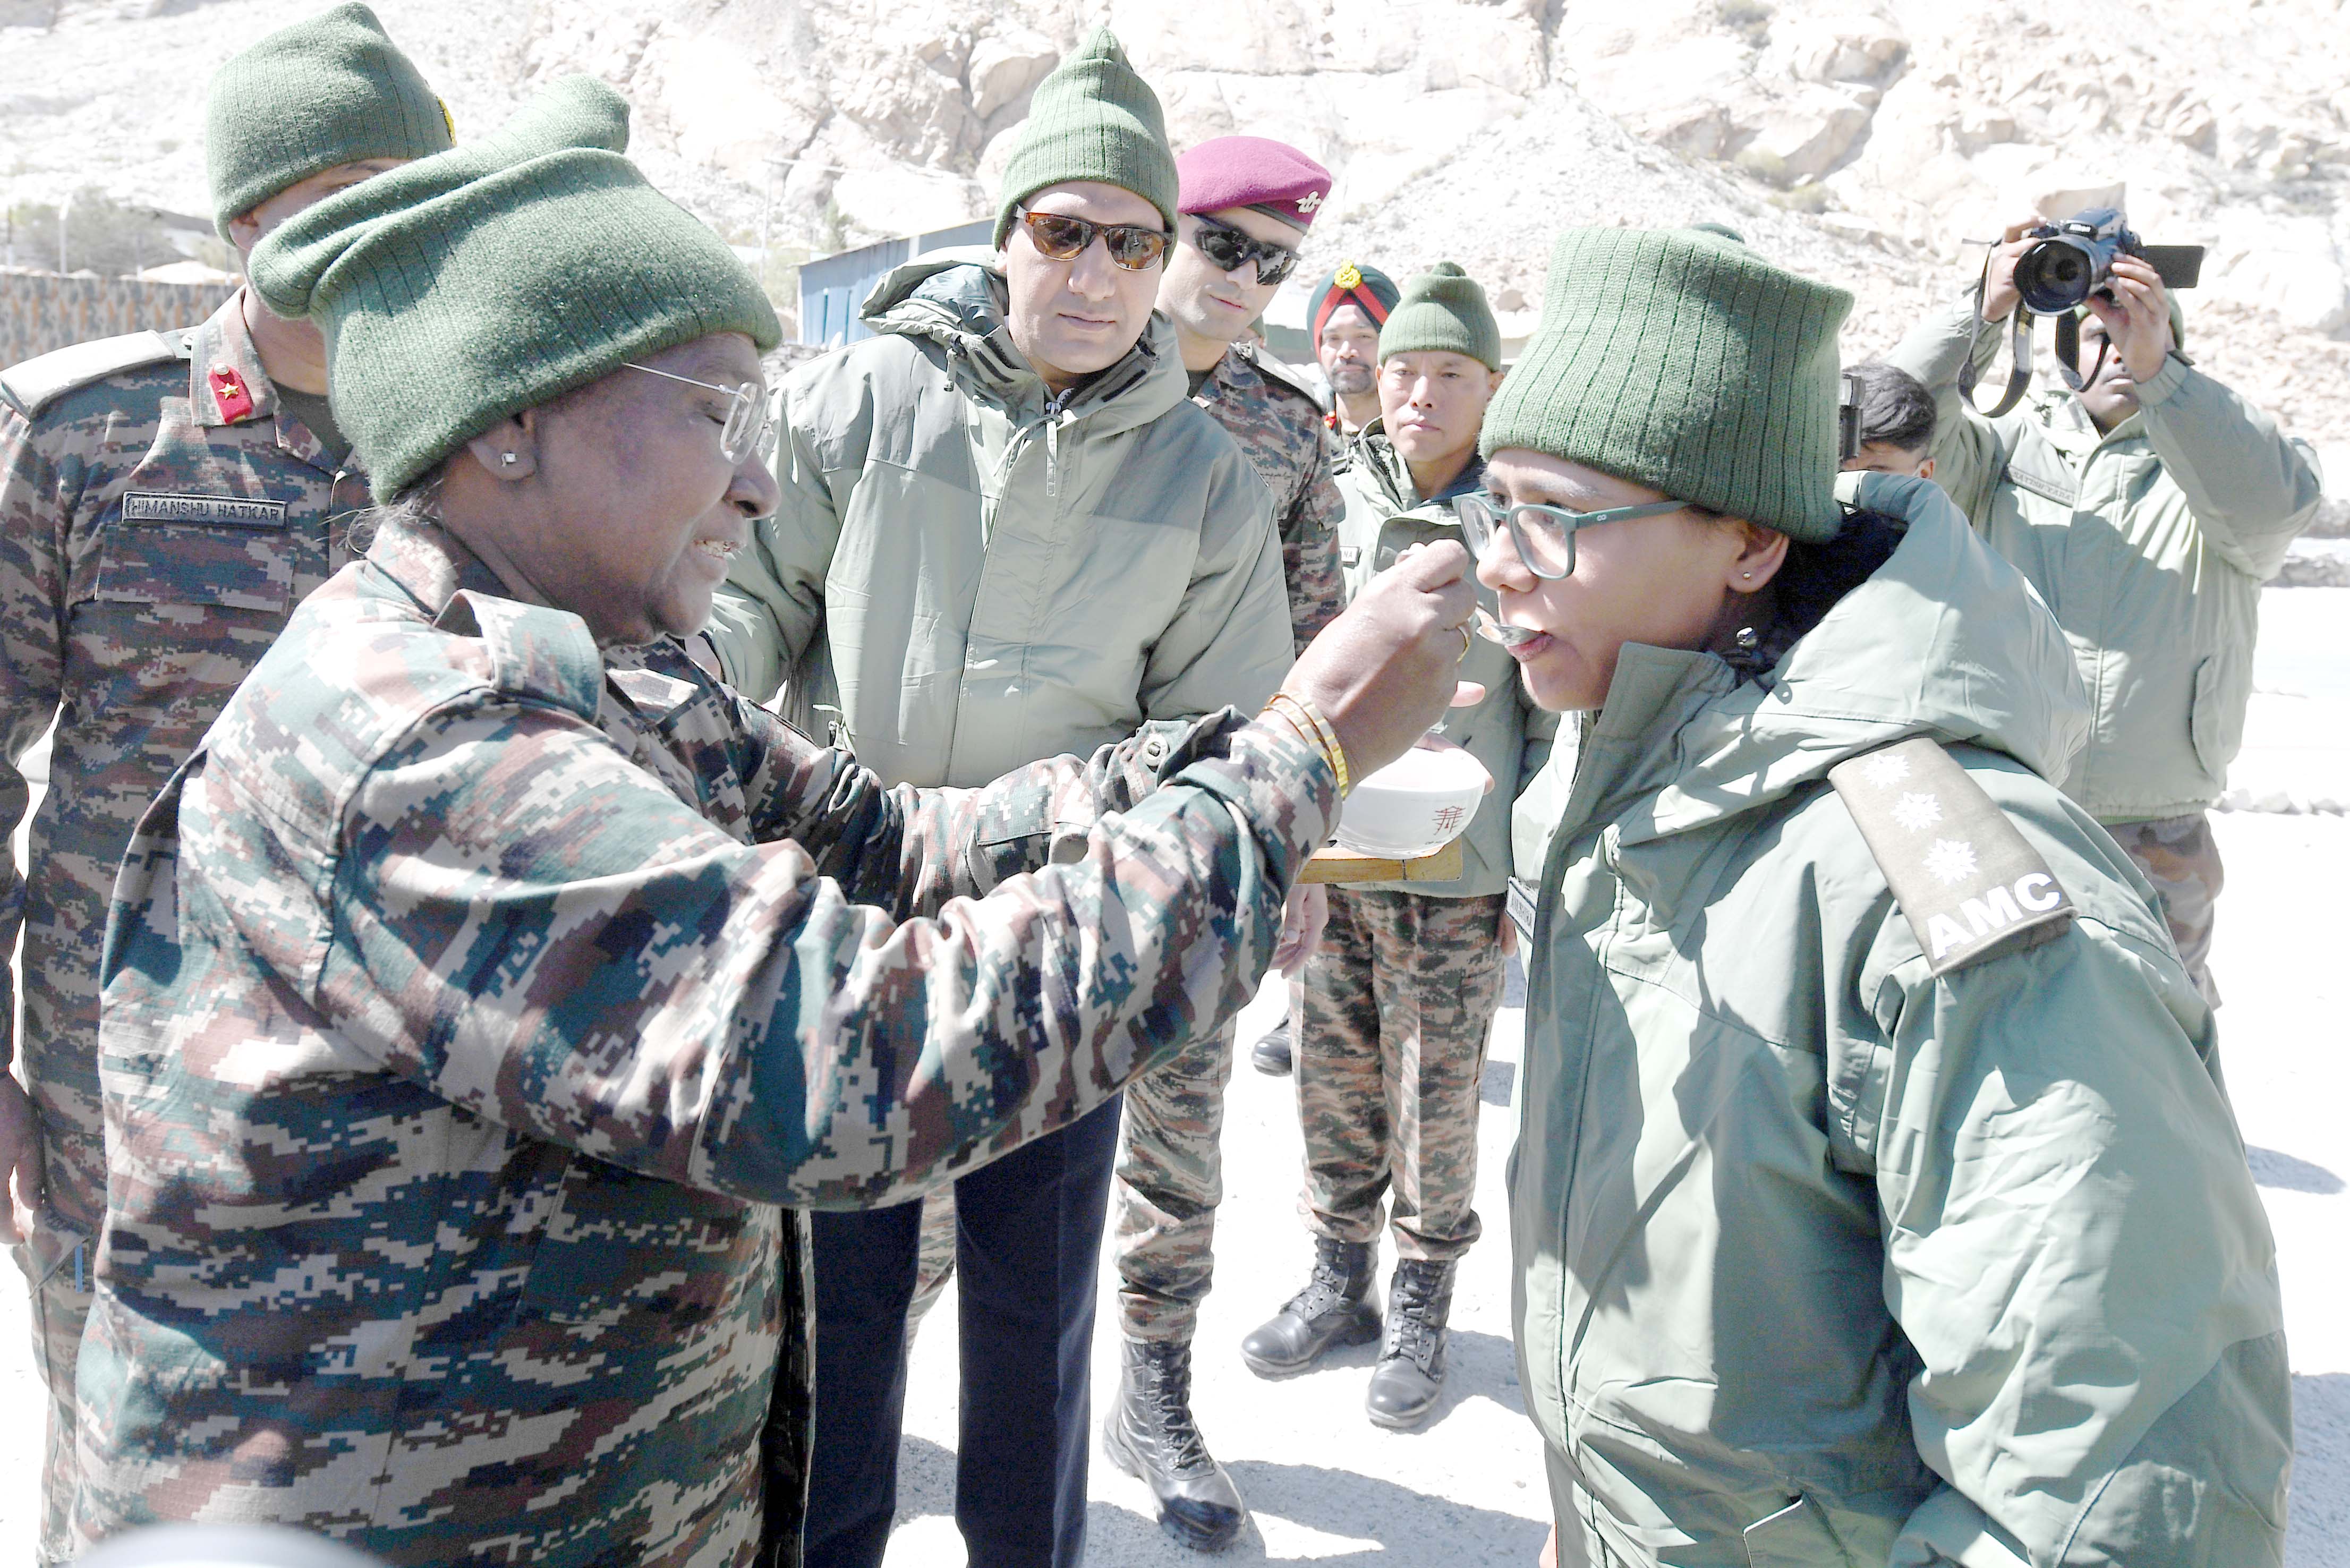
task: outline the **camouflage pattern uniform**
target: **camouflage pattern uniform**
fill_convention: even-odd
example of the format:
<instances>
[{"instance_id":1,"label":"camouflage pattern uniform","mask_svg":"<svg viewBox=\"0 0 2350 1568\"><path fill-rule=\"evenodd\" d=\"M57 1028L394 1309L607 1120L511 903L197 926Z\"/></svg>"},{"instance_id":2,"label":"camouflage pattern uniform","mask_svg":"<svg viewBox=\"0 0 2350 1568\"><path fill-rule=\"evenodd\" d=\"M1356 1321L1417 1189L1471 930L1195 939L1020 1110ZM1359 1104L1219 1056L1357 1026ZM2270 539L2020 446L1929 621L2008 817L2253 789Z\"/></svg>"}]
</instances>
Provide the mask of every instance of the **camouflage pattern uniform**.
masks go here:
<instances>
[{"instance_id":1,"label":"camouflage pattern uniform","mask_svg":"<svg viewBox=\"0 0 2350 1568\"><path fill-rule=\"evenodd\" d=\"M16 1252L32 1284L36 1360L51 1395L40 1550L48 1562L70 1557L75 1358L89 1299L88 1247L104 1210L106 1178L98 1076L98 965L107 905L124 847L139 817L283 628L295 604L350 557L339 521L367 500L364 476L338 469L313 432L280 408L244 326L240 294L196 329L89 343L12 368L0 380L0 700L7 732L0 753L0 815L12 828L26 812L23 759L56 719L47 791L30 828L27 864L0 863L0 946L23 934L23 1031L15 1054L35 1112L45 1193L37 1233Z\"/></svg>"},{"instance_id":2,"label":"camouflage pattern uniform","mask_svg":"<svg viewBox=\"0 0 2350 1568\"><path fill-rule=\"evenodd\" d=\"M1347 507L1333 473L1339 452L1308 384L1285 365L1245 343L1232 346L1192 396L1242 447L1273 497L1296 649L1301 652L1345 607L1337 530Z\"/></svg>"},{"instance_id":3,"label":"camouflage pattern uniform","mask_svg":"<svg viewBox=\"0 0 2350 1568\"><path fill-rule=\"evenodd\" d=\"M1481 1081L1490 1028L1501 1003L1505 967L1500 944L1512 857L1511 802L1548 760L1556 718L1534 709L1507 653L1480 639L1465 653L1460 676L1487 688L1479 704L1450 713L1440 729L1485 763L1496 782L1465 835L1463 877L1451 883L1334 887L1321 945L1305 964L1294 1072L1305 1152L1300 1213L1313 1233L1350 1243L1376 1242L1388 1194L1399 1256L1439 1263L1458 1260L1478 1238L1481 1225L1473 1210ZM1376 421L1350 444L1344 483L1350 506L1340 528L1342 570L1353 593L1412 545L1461 537L1451 500L1482 484L1482 463L1472 459L1439 497L1420 501L1409 468ZM1479 588L1484 608L1496 609L1491 589Z\"/></svg>"},{"instance_id":4,"label":"camouflage pattern uniform","mask_svg":"<svg viewBox=\"0 0 2350 1568\"><path fill-rule=\"evenodd\" d=\"M1399 1256L1442 1262L1461 1257L1482 1232L1473 1208L1481 1082L1488 1034L1501 999L1504 966L1499 940L1505 896L1434 897L1398 890L1333 888L1324 940L1306 967L1295 1078L1307 1161L1300 1212L1311 1232L1347 1242L1375 1242L1380 1233L1382 1199L1392 1194L1391 1217Z\"/></svg>"},{"instance_id":5,"label":"camouflage pattern uniform","mask_svg":"<svg viewBox=\"0 0 2350 1568\"><path fill-rule=\"evenodd\" d=\"M2102 825L2154 886L2171 936L2189 975L2211 1006L2220 1006L2220 995L2209 966L2217 899L2224 883L2224 869L2207 812L2198 812L2179 816Z\"/></svg>"},{"instance_id":6,"label":"camouflage pattern uniform","mask_svg":"<svg viewBox=\"0 0 2350 1568\"><path fill-rule=\"evenodd\" d=\"M1222 1196L1220 1138L1234 1052L1230 1030L1201 1039L1136 1083L1127 1096L1114 1195L1117 1208L1116 1254L1123 1328L1130 1339L1190 1343L1212 1275L1214 1215ZM1209 373L1194 397L1239 442L1274 497L1296 648L1301 650L1345 607L1336 529L1346 504L1331 473L1335 449L1313 395L1283 367L1235 344Z\"/></svg>"},{"instance_id":7,"label":"camouflage pattern uniform","mask_svg":"<svg viewBox=\"0 0 2350 1568\"><path fill-rule=\"evenodd\" d=\"M904 1201L1103 1103L1168 1044L1218 1027L1242 1006L1278 938L1283 895L1334 815L1336 781L1302 743L1233 715L1152 725L1085 763L1064 757L976 791L891 789L693 669L672 644L606 661L577 617L521 604L442 530L393 515L368 556L306 602L133 837L109 922L102 1066L112 1181L84 1361L78 1532L88 1540L162 1518L280 1521L335 1535L392 1563L749 1564L772 1509L783 1562L795 1563L808 1445L805 1224L785 1205L857 1207Z\"/></svg>"}]
</instances>

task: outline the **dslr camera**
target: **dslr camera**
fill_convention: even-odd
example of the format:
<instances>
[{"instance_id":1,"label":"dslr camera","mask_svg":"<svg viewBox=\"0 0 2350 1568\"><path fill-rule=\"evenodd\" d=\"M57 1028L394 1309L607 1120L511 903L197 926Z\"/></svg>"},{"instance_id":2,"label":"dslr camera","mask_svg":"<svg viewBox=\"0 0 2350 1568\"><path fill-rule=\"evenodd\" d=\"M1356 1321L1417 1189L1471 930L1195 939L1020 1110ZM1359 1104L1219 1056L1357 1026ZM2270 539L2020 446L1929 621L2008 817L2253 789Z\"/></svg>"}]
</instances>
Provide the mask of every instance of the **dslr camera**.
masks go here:
<instances>
[{"instance_id":1,"label":"dslr camera","mask_svg":"<svg viewBox=\"0 0 2350 1568\"><path fill-rule=\"evenodd\" d=\"M2109 286L2113 260L2118 255L2135 255L2152 266L2168 288L2196 287L2205 251L2203 246L2150 245L2142 242L2115 208L2089 209L2060 223L2042 223L2028 232L2035 242L2018 260L2013 277L2024 307L2039 317L2055 317L2071 311L2096 294L2112 300Z\"/></svg>"},{"instance_id":2,"label":"dslr camera","mask_svg":"<svg viewBox=\"0 0 2350 1568\"><path fill-rule=\"evenodd\" d=\"M2115 302L2110 286L2113 263L2119 254L2137 257L2153 267L2168 288L2189 288L2198 285L2205 247L2147 244L2130 230L2118 209L2088 209L2060 222L2041 223L2027 232L2033 243L2018 258L2013 276L2022 303L2012 315L2010 378L1996 405L1978 411L1996 419L2016 407L2031 382L2031 326L2037 316L2054 318L2058 368L2067 384L2078 391L2096 372L2094 367L2085 376L2077 369L2079 322L2074 312L2095 296ZM1979 369L1970 347L1969 359L1960 369L1958 386L1961 398L1972 405ZM1981 307L1989 282L1991 257L1988 255L1975 292L1977 333L1981 331ZM2111 347L2099 349L2099 366Z\"/></svg>"}]
</instances>

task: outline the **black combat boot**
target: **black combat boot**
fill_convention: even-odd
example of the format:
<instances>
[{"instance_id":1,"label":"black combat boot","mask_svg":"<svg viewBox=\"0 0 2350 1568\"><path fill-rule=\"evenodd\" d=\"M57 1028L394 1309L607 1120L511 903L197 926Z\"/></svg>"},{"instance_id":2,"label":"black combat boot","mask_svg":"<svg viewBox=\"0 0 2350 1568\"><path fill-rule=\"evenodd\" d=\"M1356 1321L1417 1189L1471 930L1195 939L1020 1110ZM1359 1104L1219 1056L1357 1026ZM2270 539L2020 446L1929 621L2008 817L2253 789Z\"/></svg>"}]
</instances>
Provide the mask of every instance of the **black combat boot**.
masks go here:
<instances>
[{"instance_id":1,"label":"black combat boot","mask_svg":"<svg viewBox=\"0 0 2350 1568\"><path fill-rule=\"evenodd\" d=\"M1285 1019L1258 1040L1252 1050L1252 1061L1257 1070L1269 1075L1288 1076L1293 1069L1293 1037L1291 1023Z\"/></svg>"},{"instance_id":2,"label":"black combat boot","mask_svg":"<svg viewBox=\"0 0 2350 1568\"><path fill-rule=\"evenodd\" d=\"M1384 1344L1367 1391L1367 1411L1372 1422L1388 1428L1411 1428L1425 1419L1439 1400L1445 1375L1447 1326L1457 1264L1401 1258L1398 1262L1390 1285Z\"/></svg>"},{"instance_id":3,"label":"black combat boot","mask_svg":"<svg viewBox=\"0 0 2350 1568\"><path fill-rule=\"evenodd\" d=\"M1274 1376L1304 1370L1334 1345L1367 1344L1379 1334L1378 1308L1374 1301L1376 1245L1316 1238L1315 1268L1305 1289L1292 1298L1276 1316L1252 1332L1243 1340L1242 1357L1259 1376Z\"/></svg>"},{"instance_id":4,"label":"black combat boot","mask_svg":"<svg viewBox=\"0 0 2350 1568\"><path fill-rule=\"evenodd\" d=\"M1190 1411L1191 1345L1141 1341L1126 1340L1119 1397L1104 1418L1104 1450L1121 1469L1148 1482L1156 1496L1160 1527L1184 1546L1198 1552L1220 1552L1237 1537L1245 1517L1243 1502L1228 1473L1209 1453Z\"/></svg>"}]
</instances>

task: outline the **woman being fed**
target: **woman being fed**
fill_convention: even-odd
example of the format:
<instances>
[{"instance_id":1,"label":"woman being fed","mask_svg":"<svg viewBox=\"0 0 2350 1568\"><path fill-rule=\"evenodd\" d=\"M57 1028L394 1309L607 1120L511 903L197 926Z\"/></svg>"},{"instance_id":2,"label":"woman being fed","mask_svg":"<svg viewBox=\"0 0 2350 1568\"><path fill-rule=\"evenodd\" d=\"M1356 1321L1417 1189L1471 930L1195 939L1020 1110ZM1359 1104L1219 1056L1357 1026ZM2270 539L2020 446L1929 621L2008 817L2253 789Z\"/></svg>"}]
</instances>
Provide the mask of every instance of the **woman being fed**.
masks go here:
<instances>
[{"instance_id":1,"label":"woman being fed","mask_svg":"<svg viewBox=\"0 0 2350 1568\"><path fill-rule=\"evenodd\" d=\"M2085 700L2054 620L1929 483L1868 474L1837 500L1836 333L1850 299L1706 233L1578 230L1558 241L1541 329L1487 412L1485 493L1460 504L1503 620L1543 634L1514 651L1536 702L1586 716L1572 787L1544 857L1531 955L1522 1130L1512 1182L1522 1369L1551 1468L1560 1561L1612 1564L2278 1563L2289 1452L2287 1376L2272 1242L2218 1071L2214 1024L2125 856L2051 784L2085 736Z\"/></svg>"}]
</instances>

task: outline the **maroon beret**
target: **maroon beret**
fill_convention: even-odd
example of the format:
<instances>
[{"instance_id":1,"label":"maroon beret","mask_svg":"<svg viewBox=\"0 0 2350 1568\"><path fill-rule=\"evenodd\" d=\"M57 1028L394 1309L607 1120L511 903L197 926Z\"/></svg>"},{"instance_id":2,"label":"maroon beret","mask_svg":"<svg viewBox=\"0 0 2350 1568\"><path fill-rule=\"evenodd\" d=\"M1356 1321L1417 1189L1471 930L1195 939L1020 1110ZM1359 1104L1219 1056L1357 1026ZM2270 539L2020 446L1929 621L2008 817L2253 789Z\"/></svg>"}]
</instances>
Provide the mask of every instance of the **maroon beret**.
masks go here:
<instances>
[{"instance_id":1,"label":"maroon beret","mask_svg":"<svg viewBox=\"0 0 2350 1568\"><path fill-rule=\"evenodd\" d=\"M1294 147L1272 140L1248 136L1228 136L1202 142L1176 160L1180 183L1178 212L1193 214L1243 207L1255 210L1301 229L1308 228L1326 199L1334 180L1326 168Z\"/></svg>"}]
</instances>

